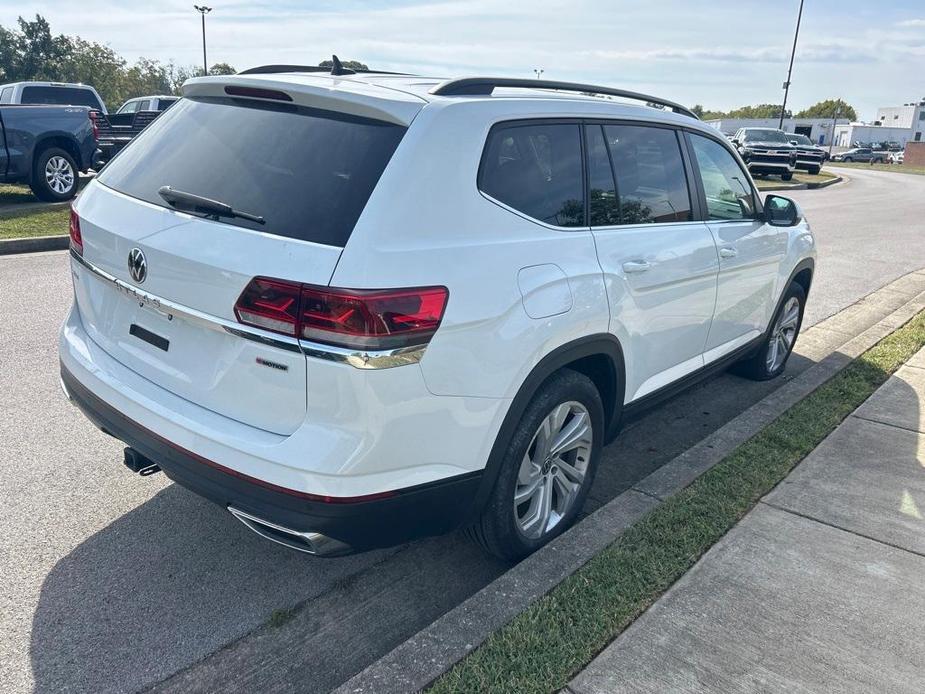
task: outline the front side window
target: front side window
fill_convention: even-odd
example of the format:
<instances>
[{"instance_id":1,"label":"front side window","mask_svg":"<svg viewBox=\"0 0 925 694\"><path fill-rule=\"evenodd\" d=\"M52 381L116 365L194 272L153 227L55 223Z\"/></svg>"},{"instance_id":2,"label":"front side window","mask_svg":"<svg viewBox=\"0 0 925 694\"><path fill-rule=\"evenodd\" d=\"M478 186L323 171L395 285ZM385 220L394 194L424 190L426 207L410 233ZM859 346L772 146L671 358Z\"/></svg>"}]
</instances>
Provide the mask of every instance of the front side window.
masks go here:
<instances>
[{"instance_id":1,"label":"front side window","mask_svg":"<svg viewBox=\"0 0 925 694\"><path fill-rule=\"evenodd\" d=\"M504 125L493 128L486 145L480 173L479 186L482 191L496 200L530 217L548 224L563 227L584 226L584 199L582 175L581 130L579 124L567 123L554 124Z\"/></svg>"},{"instance_id":2,"label":"front side window","mask_svg":"<svg viewBox=\"0 0 925 694\"><path fill-rule=\"evenodd\" d=\"M128 101L119 109L118 113L132 113L136 112L139 108L140 102L138 101Z\"/></svg>"},{"instance_id":3,"label":"front side window","mask_svg":"<svg viewBox=\"0 0 925 694\"><path fill-rule=\"evenodd\" d=\"M611 157L619 203L619 224L663 223L688 221L692 219L691 201L679 142L676 134L672 129L642 126L618 125L606 125L603 129Z\"/></svg>"},{"instance_id":4,"label":"front side window","mask_svg":"<svg viewBox=\"0 0 925 694\"><path fill-rule=\"evenodd\" d=\"M0 104L7 104L12 102L12 97L13 87L7 87L0 90Z\"/></svg>"},{"instance_id":5,"label":"front side window","mask_svg":"<svg viewBox=\"0 0 925 694\"><path fill-rule=\"evenodd\" d=\"M753 192L747 177L733 156L725 147L711 139L691 133L690 137L695 154L696 162L703 184L707 206L708 218L712 220L734 220L755 218L755 206Z\"/></svg>"}]
</instances>

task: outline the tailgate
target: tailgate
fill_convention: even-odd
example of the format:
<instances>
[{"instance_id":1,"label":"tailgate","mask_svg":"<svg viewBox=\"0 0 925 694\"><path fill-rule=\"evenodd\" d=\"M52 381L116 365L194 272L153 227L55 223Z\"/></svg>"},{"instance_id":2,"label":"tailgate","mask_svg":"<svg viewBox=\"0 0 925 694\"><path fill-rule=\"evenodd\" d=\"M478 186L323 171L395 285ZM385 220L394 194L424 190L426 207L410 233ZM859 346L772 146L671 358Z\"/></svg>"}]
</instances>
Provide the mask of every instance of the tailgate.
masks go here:
<instances>
[{"instance_id":1,"label":"tailgate","mask_svg":"<svg viewBox=\"0 0 925 694\"><path fill-rule=\"evenodd\" d=\"M341 252L338 248L281 239L198 218L143 203L94 183L81 195L78 207L84 246L83 258L72 260L76 302L88 336L115 359L156 384L196 404L249 425L280 434L291 434L304 419L307 399L305 359L292 339L236 324L232 307L253 275L282 276L316 284L327 284ZM141 283L134 280L129 270L129 255L136 249L143 252L147 274ZM244 338L240 330L266 341Z\"/></svg>"}]
</instances>

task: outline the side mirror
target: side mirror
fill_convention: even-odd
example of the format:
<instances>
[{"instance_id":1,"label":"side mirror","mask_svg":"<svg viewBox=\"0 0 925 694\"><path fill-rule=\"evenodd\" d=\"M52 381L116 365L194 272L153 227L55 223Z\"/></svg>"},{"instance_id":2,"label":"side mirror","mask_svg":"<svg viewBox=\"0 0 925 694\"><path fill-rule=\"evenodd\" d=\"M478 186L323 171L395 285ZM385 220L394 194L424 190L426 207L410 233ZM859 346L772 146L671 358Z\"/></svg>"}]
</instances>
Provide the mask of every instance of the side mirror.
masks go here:
<instances>
[{"instance_id":1,"label":"side mirror","mask_svg":"<svg viewBox=\"0 0 925 694\"><path fill-rule=\"evenodd\" d=\"M773 226L779 226L784 227L795 226L800 220L800 212L796 203L788 198L781 196L770 194L765 197L764 204L764 218L765 222Z\"/></svg>"}]
</instances>

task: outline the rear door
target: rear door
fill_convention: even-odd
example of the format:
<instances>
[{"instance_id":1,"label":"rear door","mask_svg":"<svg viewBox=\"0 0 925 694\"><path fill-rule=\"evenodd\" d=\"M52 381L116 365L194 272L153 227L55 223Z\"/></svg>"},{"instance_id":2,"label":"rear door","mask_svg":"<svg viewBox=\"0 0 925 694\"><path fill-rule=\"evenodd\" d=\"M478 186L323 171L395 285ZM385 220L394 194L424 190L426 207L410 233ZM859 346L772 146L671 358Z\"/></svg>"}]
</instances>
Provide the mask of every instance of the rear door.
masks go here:
<instances>
[{"instance_id":1,"label":"rear door","mask_svg":"<svg viewBox=\"0 0 925 694\"><path fill-rule=\"evenodd\" d=\"M775 303L779 270L787 249L788 229L765 224L759 219L757 195L747 174L727 147L715 139L689 132L693 162L703 191L707 223L717 246L719 258L719 277L716 300L716 308L705 351L705 359L708 363L736 349L762 334L767 327Z\"/></svg>"},{"instance_id":2,"label":"rear door","mask_svg":"<svg viewBox=\"0 0 925 694\"><path fill-rule=\"evenodd\" d=\"M627 344L627 402L644 396L703 366L702 354L714 310L718 265L714 239L704 222L695 221L694 204L678 133L673 128L624 124L586 124L589 177L589 201L592 230L606 282L611 312L611 330Z\"/></svg>"},{"instance_id":3,"label":"rear door","mask_svg":"<svg viewBox=\"0 0 925 694\"><path fill-rule=\"evenodd\" d=\"M326 286L351 231L405 130L402 126L286 104L280 105L246 99L185 99L166 112L118 155L80 196L77 206L83 240L83 256L74 262L77 307L91 339L123 365L176 395L236 420L280 434L291 433L304 419L308 394L306 364L294 337L238 325L234 310L236 300L255 276ZM263 223L242 218L214 217L203 211L173 209L158 192L162 185L222 202L240 211L265 218ZM267 286L266 303L290 301Z\"/></svg>"}]
</instances>

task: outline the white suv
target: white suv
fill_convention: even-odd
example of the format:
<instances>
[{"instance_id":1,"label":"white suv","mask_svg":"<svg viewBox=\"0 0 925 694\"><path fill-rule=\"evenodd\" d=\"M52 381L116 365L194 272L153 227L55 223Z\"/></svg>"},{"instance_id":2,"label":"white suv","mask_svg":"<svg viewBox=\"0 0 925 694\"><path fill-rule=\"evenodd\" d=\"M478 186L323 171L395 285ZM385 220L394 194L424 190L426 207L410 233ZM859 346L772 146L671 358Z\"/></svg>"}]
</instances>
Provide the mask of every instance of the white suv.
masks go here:
<instances>
[{"instance_id":1,"label":"white suv","mask_svg":"<svg viewBox=\"0 0 925 694\"><path fill-rule=\"evenodd\" d=\"M144 474L158 471L223 506L254 531L288 546L322 556L367 549L464 527L492 553L511 559L521 558L566 529L583 507L604 445L617 434L622 416L733 362L742 373L762 380L780 375L796 339L814 269L814 238L795 203L773 195L761 202L743 162L722 136L676 103L620 90L559 82L472 78L446 81L410 76L348 72L336 64L332 75L294 66L269 66L238 75L190 80L179 101L118 155L81 194L71 217L71 263L75 300L60 336L61 377L66 393L96 425L127 444L125 463Z\"/></svg>"}]
</instances>

